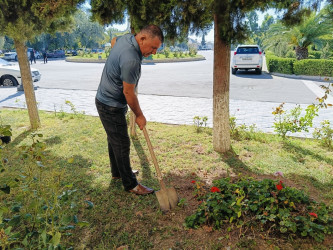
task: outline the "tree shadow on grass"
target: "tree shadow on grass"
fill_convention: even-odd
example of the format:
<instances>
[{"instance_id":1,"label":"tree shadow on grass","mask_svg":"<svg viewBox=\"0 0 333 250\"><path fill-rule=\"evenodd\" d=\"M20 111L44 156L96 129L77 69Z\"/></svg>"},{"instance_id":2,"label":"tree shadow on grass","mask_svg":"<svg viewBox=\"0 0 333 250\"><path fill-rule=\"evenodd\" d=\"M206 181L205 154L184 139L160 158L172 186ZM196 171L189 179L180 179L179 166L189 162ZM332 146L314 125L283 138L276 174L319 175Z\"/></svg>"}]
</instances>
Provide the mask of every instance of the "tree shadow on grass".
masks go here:
<instances>
[{"instance_id":1,"label":"tree shadow on grass","mask_svg":"<svg viewBox=\"0 0 333 250\"><path fill-rule=\"evenodd\" d=\"M145 180L150 180L152 177L151 171L149 165L149 160L145 152L139 139L132 137L132 142L135 149L140 160L140 162L142 173L142 178Z\"/></svg>"},{"instance_id":2,"label":"tree shadow on grass","mask_svg":"<svg viewBox=\"0 0 333 250\"><path fill-rule=\"evenodd\" d=\"M52 145L61 144L62 141L60 136L55 136L48 138L43 141L49 145Z\"/></svg>"},{"instance_id":3,"label":"tree shadow on grass","mask_svg":"<svg viewBox=\"0 0 333 250\"><path fill-rule=\"evenodd\" d=\"M285 150L290 152L294 152L295 155L297 159L301 159L307 156L311 156L312 158L316 160L325 162L333 166L333 160L327 157L322 156L312 151L299 146L291 142L291 141L286 140L283 142L283 146Z\"/></svg>"},{"instance_id":4,"label":"tree shadow on grass","mask_svg":"<svg viewBox=\"0 0 333 250\"><path fill-rule=\"evenodd\" d=\"M220 157L221 161L225 162L234 172L236 174L248 174L253 173L253 170L248 167L239 157L232 147L231 148L228 152L224 153L220 153Z\"/></svg>"},{"instance_id":5,"label":"tree shadow on grass","mask_svg":"<svg viewBox=\"0 0 333 250\"><path fill-rule=\"evenodd\" d=\"M32 132L31 130L27 130L23 132L17 136L15 138L9 145L12 147L14 147L18 145L29 136Z\"/></svg>"}]
</instances>

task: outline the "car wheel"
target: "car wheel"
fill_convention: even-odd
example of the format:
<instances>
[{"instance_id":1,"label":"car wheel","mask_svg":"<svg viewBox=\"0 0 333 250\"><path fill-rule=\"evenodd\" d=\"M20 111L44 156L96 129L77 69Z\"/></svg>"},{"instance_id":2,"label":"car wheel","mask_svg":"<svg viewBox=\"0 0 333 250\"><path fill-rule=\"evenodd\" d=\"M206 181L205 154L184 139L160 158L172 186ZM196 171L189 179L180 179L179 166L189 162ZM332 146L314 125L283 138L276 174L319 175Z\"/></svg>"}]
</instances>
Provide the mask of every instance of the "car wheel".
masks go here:
<instances>
[{"instance_id":1,"label":"car wheel","mask_svg":"<svg viewBox=\"0 0 333 250\"><path fill-rule=\"evenodd\" d=\"M262 75L262 69L260 68L261 69L256 69L256 73L260 75L261 73Z\"/></svg>"},{"instance_id":2,"label":"car wheel","mask_svg":"<svg viewBox=\"0 0 333 250\"><path fill-rule=\"evenodd\" d=\"M12 76L3 76L1 79L1 85L6 86L18 86L18 83L16 79Z\"/></svg>"},{"instance_id":3,"label":"car wheel","mask_svg":"<svg viewBox=\"0 0 333 250\"><path fill-rule=\"evenodd\" d=\"M232 69L232 74L234 74L235 75L237 71L237 69L233 68Z\"/></svg>"}]
</instances>

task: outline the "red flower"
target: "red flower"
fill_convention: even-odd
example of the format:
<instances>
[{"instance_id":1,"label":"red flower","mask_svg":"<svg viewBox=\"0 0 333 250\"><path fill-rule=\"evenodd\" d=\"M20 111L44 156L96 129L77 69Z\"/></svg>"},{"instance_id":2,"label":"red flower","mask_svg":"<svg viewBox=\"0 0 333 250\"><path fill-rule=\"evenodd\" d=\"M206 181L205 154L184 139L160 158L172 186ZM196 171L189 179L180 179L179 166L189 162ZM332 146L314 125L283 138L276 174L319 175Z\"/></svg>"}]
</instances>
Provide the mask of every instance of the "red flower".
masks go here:
<instances>
[{"instance_id":1,"label":"red flower","mask_svg":"<svg viewBox=\"0 0 333 250\"><path fill-rule=\"evenodd\" d=\"M216 187L213 187L211 188L211 192L214 192L212 193L216 192L220 192L220 189Z\"/></svg>"},{"instance_id":2,"label":"red flower","mask_svg":"<svg viewBox=\"0 0 333 250\"><path fill-rule=\"evenodd\" d=\"M310 214L309 212L309 215L314 217L317 218L318 218L318 215L315 213L311 212Z\"/></svg>"},{"instance_id":3,"label":"red flower","mask_svg":"<svg viewBox=\"0 0 333 250\"><path fill-rule=\"evenodd\" d=\"M283 188L282 184L277 184L276 187L279 191L283 189Z\"/></svg>"},{"instance_id":4,"label":"red flower","mask_svg":"<svg viewBox=\"0 0 333 250\"><path fill-rule=\"evenodd\" d=\"M192 180L191 183L193 183L193 184L197 182L194 180Z\"/></svg>"}]
</instances>

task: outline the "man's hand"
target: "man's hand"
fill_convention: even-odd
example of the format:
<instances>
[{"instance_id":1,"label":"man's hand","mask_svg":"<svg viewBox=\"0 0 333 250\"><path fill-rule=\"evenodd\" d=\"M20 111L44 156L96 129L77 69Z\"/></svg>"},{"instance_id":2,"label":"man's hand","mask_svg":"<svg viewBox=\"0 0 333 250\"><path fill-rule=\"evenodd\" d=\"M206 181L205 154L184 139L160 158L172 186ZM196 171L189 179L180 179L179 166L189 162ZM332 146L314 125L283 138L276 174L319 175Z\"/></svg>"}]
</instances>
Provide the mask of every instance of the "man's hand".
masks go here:
<instances>
[{"instance_id":1,"label":"man's hand","mask_svg":"<svg viewBox=\"0 0 333 250\"><path fill-rule=\"evenodd\" d=\"M143 127L147 126L146 125L146 119L144 115L140 115L142 116L136 117L136 122L138 126L140 129L141 130L143 130Z\"/></svg>"}]
</instances>

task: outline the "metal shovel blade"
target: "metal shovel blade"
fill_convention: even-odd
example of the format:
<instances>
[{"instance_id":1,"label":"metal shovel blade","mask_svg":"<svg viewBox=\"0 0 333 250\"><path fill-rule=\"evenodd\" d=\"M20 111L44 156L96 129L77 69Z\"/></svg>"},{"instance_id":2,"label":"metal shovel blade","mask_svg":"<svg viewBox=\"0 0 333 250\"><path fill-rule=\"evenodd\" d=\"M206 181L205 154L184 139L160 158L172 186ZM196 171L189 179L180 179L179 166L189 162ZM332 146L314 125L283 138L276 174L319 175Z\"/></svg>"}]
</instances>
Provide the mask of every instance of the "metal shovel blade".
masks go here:
<instances>
[{"instance_id":1,"label":"metal shovel blade","mask_svg":"<svg viewBox=\"0 0 333 250\"><path fill-rule=\"evenodd\" d=\"M156 195L162 211L167 211L176 207L178 203L179 199L176 192L175 188L171 187L171 188L162 189L158 191L155 192Z\"/></svg>"}]
</instances>

